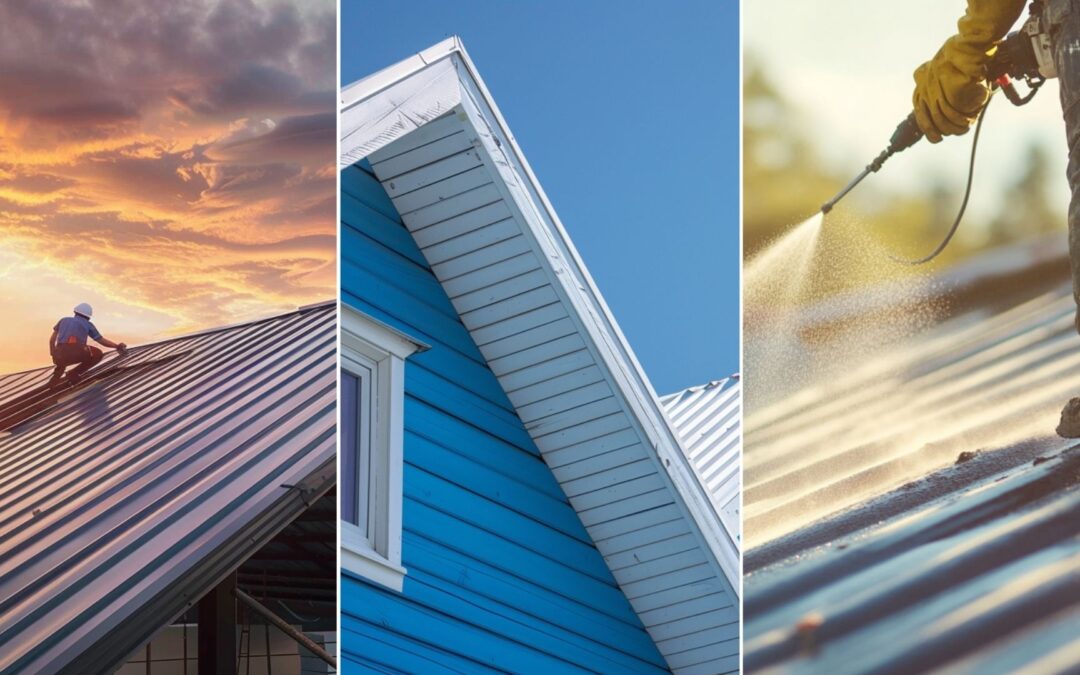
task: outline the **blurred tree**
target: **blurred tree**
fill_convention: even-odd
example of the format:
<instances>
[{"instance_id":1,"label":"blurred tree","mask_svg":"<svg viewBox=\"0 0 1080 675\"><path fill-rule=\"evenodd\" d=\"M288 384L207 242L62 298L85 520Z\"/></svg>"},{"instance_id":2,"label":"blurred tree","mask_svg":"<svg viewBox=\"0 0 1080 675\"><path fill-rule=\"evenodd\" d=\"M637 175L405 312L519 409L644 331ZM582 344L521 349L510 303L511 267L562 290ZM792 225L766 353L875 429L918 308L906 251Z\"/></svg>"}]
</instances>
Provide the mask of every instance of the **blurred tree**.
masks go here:
<instances>
[{"instance_id":1,"label":"blurred tree","mask_svg":"<svg viewBox=\"0 0 1080 675\"><path fill-rule=\"evenodd\" d=\"M825 171L810 141L792 121L798 119L797 112L775 87L755 58L748 54L744 59L743 104L743 165L744 195L743 204L744 244L747 255L751 256L769 241L815 212L825 194L831 194L840 184L839 180Z\"/></svg>"}]
</instances>

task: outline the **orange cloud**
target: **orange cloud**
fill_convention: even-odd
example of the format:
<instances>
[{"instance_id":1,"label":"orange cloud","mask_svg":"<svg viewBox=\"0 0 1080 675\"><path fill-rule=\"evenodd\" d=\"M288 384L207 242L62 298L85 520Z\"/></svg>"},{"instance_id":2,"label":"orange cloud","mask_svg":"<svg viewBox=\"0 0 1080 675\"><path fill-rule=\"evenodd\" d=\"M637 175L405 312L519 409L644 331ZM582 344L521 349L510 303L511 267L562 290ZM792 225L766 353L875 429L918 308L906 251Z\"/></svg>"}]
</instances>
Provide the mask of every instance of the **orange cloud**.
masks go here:
<instances>
[{"instance_id":1,"label":"orange cloud","mask_svg":"<svg viewBox=\"0 0 1080 675\"><path fill-rule=\"evenodd\" d=\"M47 361L47 337L53 323L80 300L95 303L97 323L107 337L132 343L270 314L336 296L334 1L282 3L220 1L83 3L78 1L42 3L13 0L0 5L0 305L14 328L0 338L0 371L34 367Z\"/></svg>"}]
</instances>

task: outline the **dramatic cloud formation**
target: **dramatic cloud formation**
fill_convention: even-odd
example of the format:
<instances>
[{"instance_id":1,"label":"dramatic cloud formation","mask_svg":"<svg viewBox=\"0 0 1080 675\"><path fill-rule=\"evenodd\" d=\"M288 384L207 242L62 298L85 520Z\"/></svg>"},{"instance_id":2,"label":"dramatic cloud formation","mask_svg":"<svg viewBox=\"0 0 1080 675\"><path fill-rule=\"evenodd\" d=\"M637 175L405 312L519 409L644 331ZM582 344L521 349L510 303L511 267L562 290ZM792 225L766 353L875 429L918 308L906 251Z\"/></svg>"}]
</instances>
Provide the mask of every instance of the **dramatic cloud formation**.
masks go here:
<instances>
[{"instance_id":1,"label":"dramatic cloud formation","mask_svg":"<svg viewBox=\"0 0 1080 675\"><path fill-rule=\"evenodd\" d=\"M6 0L0 4L0 303L10 328L0 340L0 373L46 364L47 338L54 321L83 299L95 305L97 324L108 337L133 343L271 314L335 296L335 3L331 0L262 1L258 0L115 0L110 2Z\"/></svg>"}]
</instances>

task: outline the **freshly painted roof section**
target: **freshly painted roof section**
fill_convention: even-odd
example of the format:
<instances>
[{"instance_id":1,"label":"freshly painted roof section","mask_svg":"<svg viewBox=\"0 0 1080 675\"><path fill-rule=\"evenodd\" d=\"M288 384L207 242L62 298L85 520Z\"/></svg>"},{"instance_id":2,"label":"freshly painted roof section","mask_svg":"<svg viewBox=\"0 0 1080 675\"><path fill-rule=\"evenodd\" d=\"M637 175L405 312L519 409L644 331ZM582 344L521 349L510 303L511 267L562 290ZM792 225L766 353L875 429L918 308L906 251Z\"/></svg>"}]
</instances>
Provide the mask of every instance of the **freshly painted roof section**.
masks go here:
<instances>
[{"instance_id":1,"label":"freshly painted roof section","mask_svg":"<svg viewBox=\"0 0 1080 675\"><path fill-rule=\"evenodd\" d=\"M741 430L740 425L741 383L737 375L726 379L714 381L663 397L661 401L671 421L681 438L683 447L703 486L710 495L715 509L733 539L740 541L740 474Z\"/></svg>"},{"instance_id":2,"label":"freshly painted roof section","mask_svg":"<svg viewBox=\"0 0 1080 675\"><path fill-rule=\"evenodd\" d=\"M367 158L485 359L603 555L608 539L639 538L638 546L608 564L672 668L680 672L718 672L737 650L738 550L721 523L667 419L657 397L458 39L453 37L405 61L349 86L342 92L341 163L344 167ZM660 516L695 543L689 551L657 559ZM696 616L673 624L667 618L694 604ZM666 612L646 611L645 607L670 607Z\"/></svg>"},{"instance_id":3,"label":"freshly painted roof section","mask_svg":"<svg viewBox=\"0 0 1080 675\"><path fill-rule=\"evenodd\" d=\"M53 672L78 664L79 672L108 672L262 546L335 483L336 305L330 303L277 317L133 348L124 361L110 355L96 370L115 369L94 387L83 388L0 437L0 671ZM50 368L0 377L0 405L46 383Z\"/></svg>"},{"instance_id":4,"label":"freshly painted roof section","mask_svg":"<svg viewBox=\"0 0 1080 675\"><path fill-rule=\"evenodd\" d=\"M987 293L985 303L889 350L879 350L866 362L820 386L771 404L763 424L748 416L747 529L755 544L746 552L745 667L751 671L904 673L925 672L1004 673L1075 672L1080 640L1080 442L1053 435L1061 406L1080 391L1080 372L1071 285L1067 283L1001 310L1002 293ZM822 619L812 635L798 628L811 613Z\"/></svg>"}]
</instances>

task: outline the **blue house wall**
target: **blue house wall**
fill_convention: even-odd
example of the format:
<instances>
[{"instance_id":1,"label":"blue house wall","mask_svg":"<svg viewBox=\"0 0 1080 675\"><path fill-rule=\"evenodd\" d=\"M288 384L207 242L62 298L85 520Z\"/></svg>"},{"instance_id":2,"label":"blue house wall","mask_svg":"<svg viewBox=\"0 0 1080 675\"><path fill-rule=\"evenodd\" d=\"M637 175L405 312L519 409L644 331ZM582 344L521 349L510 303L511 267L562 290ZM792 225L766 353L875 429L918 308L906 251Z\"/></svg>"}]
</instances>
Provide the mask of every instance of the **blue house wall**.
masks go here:
<instances>
[{"instance_id":1,"label":"blue house wall","mask_svg":"<svg viewBox=\"0 0 1080 675\"><path fill-rule=\"evenodd\" d=\"M408 571L401 594L343 572L341 652L344 672L482 673L495 671L639 673L666 672L665 663L619 588L579 520L378 181L360 164L342 172L342 301L432 346L406 361L403 535L403 564Z\"/></svg>"}]
</instances>

